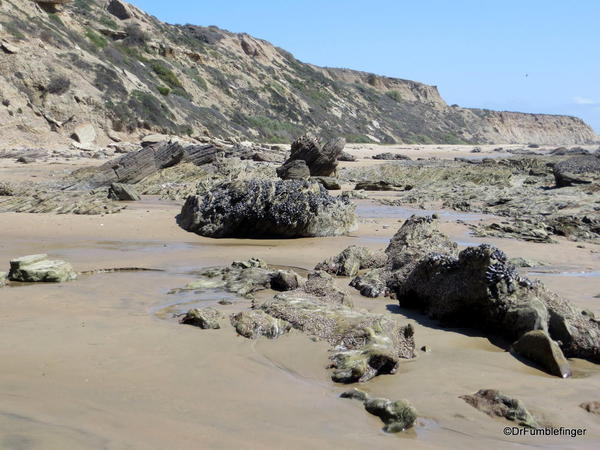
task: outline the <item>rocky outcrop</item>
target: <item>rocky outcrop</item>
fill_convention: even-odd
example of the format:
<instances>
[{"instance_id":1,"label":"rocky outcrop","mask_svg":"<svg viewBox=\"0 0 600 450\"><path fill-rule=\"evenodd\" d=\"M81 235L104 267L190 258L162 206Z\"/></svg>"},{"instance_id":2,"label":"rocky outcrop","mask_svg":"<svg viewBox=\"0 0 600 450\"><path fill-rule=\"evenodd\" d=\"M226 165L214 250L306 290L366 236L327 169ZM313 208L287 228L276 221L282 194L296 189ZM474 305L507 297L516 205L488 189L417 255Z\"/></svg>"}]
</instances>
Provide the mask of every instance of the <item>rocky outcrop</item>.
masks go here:
<instances>
[{"instance_id":1,"label":"rocky outcrop","mask_svg":"<svg viewBox=\"0 0 600 450\"><path fill-rule=\"evenodd\" d=\"M491 417L502 417L511 421L515 421L521 426L532 428L537 428L538 424L533 416L518 399L511 398L502 394L498 390L487 389L481 390L472 395L464 395L459 397L464 400L470 405Z\"/></svg>"},{"instance_id":2,"label":"rocky outcrop","mask_svg":"<svg viewBox=\"0 0 600 450\"><path fill-rule=\"evenodd\" d=\"M310 176L310 171L305 161L303 160L289 160L276 170L277 174L281 179L286 180L297 180L308 179Z\"/></svg>"},{"instance_id":3,"label":"rocky outcrop","mask_svg":"<svg viewBox=\"0 0 600 450\"><path fill-rule=\"evenodd\" d=\"M8 276L9 281L32 282L62 282L74 280L77 276L71 265L65 261L59 260L50 260L46 254L39 254L35 255L30 255L18 258L10 261L10 270Z\"/></svg>"},{"instance_id":4,"label":"rocky outcrop","mask_svg":"<svg viewBox=\"0 0 600 450\"><path fill-rule=\"evenodd\" d=\"M253 180L219 184L203 196L192 196L187 199L178 218L178 222L182 228L204 236L217 238L232 237L243 238L274 237L285 238L319 236L333 236L346 234L355 227L356 218L354 212L354 206L347 200L330 196L324 188L317 183L296 180L284 181L261 181Z\"/></svg>"},{"instance_id":5,"label":"rocky outcrop","mask_svg":"<svg viewBox=\"0 0 600 450\"><path fill-rule=\"evenodd\" d=\"M313 135L307 134L297 139L292 143L290 156L281 169L281 175L290 171L284 168L292 166L293 162L299 160L304 161L309 170L311 176L330 176L335 173L338 163L338 158L343 151L346 141L342 138L335 139L324 143Z\"/></svg>"},{"instance_id":6,"label":"rocky outcrop","mask_svg":"<svg viewBox=\"0 0 600 450\"><path fill-rule=\"evenodd\" d=\"M586 155L573 157L555 164L553 168L556 185L558 188L580 184L600 183L600 155Z\"/></svg>"},{"instance_id":7,"label":"rocky outcrop","mask_svg":"<svg viewBox=\"0 0 600 450\"><path fill-rule=\"evenodd\" d=\"M120 0L109 0L109 1L105 9L111 14L120 20L125 20L130 19L134 17L132 12L129 7L126 3Z\"/></svg>"},{"instance_id":8,"label":"rocky outcrop","mask_svg":"<svg viewBox=\"0 0 600 450\"><path fill-rule=\"evenodd\" d=\"M345 392L340 395L341 398L355 399L361 401L366 411L380 418L385 425L383 429L386 432L393 433L400 432L412 427L417 417L417 413L413 406L405 400L393 401L383 398L372 398L366 393L357 389Z\"/></svg>"},{"instance_id":9,"label":"rocky outcrop","mask_svg":"<svg viewBox=\"0 0 600 450\"><path fill-rule=\"evenodd\" d=\"M457 257L432 253L420 261L405 279L396 286L396 295L402 307L415 307L428 313L430 317L438 319L448 324L473 327L488 332L498 333L511 340L519 339L528 331L541 330L547 332L552 339L558 342L565 356L584 358L596 362L600 361L600 326L598 322L572 307L567 301L545 290L542 285L519 275L509 262L505 254L496 248L486 245L464 249ZM547 366L541 351L532 356ZM563 369L557 371L563 373Z\"/></svg>"},{"instance_id":10,"label":"rocky outcrop","mask_svg":"<svg viewBox=\"0 0 600 450\"><path fill-rule=\"evenodd\" d=\"M348 383L368 380L380 374L393 373L397 370L400 360L414 357L414 332L411 325L402 325L392 317L355 310L343 304L323 301L319 298L305 292L298 290L278 295L262 304L259 308L271 316L288 322L295 328L313 337L328 341L335 350L331 357L333 372L332 379L337 382Z\"/></svg>"},{"instance_id":11,"label":"rocky outcrop","mask_svg":"<svg viewBox=\"0 0 600 450\"><path fill-rule=\"evenodd\" d=\"M392 183L385 181L359 181L355 186L355 190L376 191L395 191L404 190L402 186Z\"/></svg>"}]
</instances>

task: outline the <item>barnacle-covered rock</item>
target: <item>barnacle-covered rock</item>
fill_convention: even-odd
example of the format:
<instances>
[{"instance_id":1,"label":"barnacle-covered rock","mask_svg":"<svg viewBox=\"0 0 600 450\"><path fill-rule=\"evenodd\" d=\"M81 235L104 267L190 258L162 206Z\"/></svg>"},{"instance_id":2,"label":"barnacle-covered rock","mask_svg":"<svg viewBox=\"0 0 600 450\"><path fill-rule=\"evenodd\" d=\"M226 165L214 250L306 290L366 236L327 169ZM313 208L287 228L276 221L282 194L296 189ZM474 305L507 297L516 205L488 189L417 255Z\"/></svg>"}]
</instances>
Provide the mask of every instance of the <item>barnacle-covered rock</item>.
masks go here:
<instances>
[{"instance_id":1,"label":"barnacle-covered rock","mask_svg":"<svg viewBox=\"0 0 600 450\"><path fill-rule=\"evenodd\" d=\"M189 196L178 218L178 223L185 229L204 236L219 238L230 237L245 238L278 237L284 238L343 235L356 227L356 220L353 204L347 200L330 196L319 183L298 180L280 181L251 180L249 181L228 182L217 185L203 196Z\"/></svg>"}]
</instances>

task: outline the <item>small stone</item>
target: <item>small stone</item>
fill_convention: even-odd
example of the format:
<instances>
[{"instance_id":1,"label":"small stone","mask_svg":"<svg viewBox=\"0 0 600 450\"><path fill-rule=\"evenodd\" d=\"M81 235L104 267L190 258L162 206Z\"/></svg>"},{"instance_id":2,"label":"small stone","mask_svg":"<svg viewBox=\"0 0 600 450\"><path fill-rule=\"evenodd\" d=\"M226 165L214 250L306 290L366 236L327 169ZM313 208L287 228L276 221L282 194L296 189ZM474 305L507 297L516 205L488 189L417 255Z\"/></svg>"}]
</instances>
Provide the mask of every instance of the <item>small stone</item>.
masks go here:
<instances>
[{"instance_id":1,"label":"small stone","mask_svg":"<svg viewBox=\"0 0 600 450\"><path fill-rule=\"evenodd\" d=\"M189 310L180 322L181 324L192 325L204 329L220 329L219 319L223 318L223 316L217 309L210 307L199 309L198 308Z\"/></svg>"},{"instance_id":2,"label":"small stone","mask_svg":"<svg viewBox=\"0 0 600 450\"><path fill-rule=\"evenodd\" d=\"M565 378L571 376L571 371L570 366L558 344L550 338L546 332L542 330L534 330L525 334L516 342L512 346L513 350L520 355L538 364L551 374Z\"/></svg>"},{"instance_id":3,"label":"small stone","mask_svg":"<svg viewBox=\"0 0 600 450\"><path fill-rule=\"evenodd\" d=\"M225 299L221 299L223 300L218 301L218 304L223 305L232 305L233 303L232 301Z\"/></svg>"},{"instance_id":4,"label":"small stone","mask_svg":"<svg viewBox=\"0 0 600 450\"><path fill-rule=\"evenodd\" d=\"M230 318L231 323L240 335L249 339L256 339L261 336L273 339L278 337L290 331L291 327L290 323L283 320L277 319L267 314L261 310L251 310L242 312L232 315Z\"/></svg>"},{"instance_id":5,"label":"small stone","mask_svg":"<svg viewBox=\"0 0 600 450\"><path fill-rule=\"evenodd\" d=\"M590 402L585 402L579 405L582 408L586 411L593 414L600 415L600 401L588 401Z\"/></svg>"}]
</instances>

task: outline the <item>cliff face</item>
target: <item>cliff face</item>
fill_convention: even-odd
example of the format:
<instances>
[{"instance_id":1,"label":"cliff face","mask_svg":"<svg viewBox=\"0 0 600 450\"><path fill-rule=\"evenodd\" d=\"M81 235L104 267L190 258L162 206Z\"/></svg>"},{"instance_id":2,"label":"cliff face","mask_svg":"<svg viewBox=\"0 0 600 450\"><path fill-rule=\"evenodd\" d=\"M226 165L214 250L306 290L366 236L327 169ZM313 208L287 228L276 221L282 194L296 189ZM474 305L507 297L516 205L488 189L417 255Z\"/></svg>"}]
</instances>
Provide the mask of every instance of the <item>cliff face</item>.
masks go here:
<instances>
[{"instance_id":1,"label":"cliff face","mask_svg":"<svg viewBox=\"0 0 600 450\"><path fill-rule=\"evenodd\" d=\"M300 62L287 52L246 34L235 34L215 27L177 26L165 24L121 0L78 0L49 9L29 0L2 0L0 7L0 118L3 147L25 144L44 145L48 142L68 142L78 126L89 123L96 132L95 143L104 144L115 134L145 134L149 131L195 135L204 134L246 136L256 140L285 142L308 130L327 135L344 135L350 142L461 143L507 143L580 144L598 140L596 134L578 118L473 110L447 105L434 86L345 69L322 68Z\"/></svg>"}]
</instances>

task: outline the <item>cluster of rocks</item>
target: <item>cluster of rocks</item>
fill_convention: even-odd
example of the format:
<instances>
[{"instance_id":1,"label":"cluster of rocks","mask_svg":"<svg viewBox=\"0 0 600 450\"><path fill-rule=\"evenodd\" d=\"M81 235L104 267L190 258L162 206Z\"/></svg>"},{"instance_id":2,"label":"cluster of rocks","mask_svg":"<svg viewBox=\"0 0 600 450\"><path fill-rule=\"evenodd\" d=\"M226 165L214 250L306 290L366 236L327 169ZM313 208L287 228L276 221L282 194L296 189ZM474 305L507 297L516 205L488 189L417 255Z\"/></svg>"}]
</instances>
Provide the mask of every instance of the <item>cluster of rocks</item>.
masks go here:
<instances>
[{"instance_id":1,"label":"cluster of rocks","mask_svg":"<svg viewBox=\"0 0 600 450\"><path fill-rule=\"evenodd\" d=\"M239 312L230 316L231 323L240 335L253 339L263 336L270 338L275 338L295 328L310 337L328 342L332 349L331 357L332 379L337 382L348 383L368 380L380 374L395 373L402 359L414 358L414 334L412 326L400 323L391 316L370 313L353 307L346 294L336 288L333 277L322 271L313 271L304 279L293 272L269 268L262 260L252 259L247 261L235 262L230 266L209 268L201 272L197 280L187 285L184 289L222 289L241 295L249 295L258 291L268 289L284 291L271 299L255 305L252 310ZM215 322L220 318L210 309L191 310L182 318L182 323L196 325L202 328L217 328Z\"/></svg>"},{"instance_id":2,"label":"cluster of rocks","mask_svg":"<svg viewBox=\"0 0 600 450\"><path fill-rule=\"evenodd\" d=\"M595 362L600 362L600 323L589 312L577 310L567 301L548 291L538 282L534 282L520 275L503 252L489 245L468 248L458 253L457 246L438 230L434 218L414 216L408 219L392 239L386 250L387 260L381 267L362 272L352 280L351 285L367 296L392 295L397 298L401 307L418 309L448 325L476 328L486 333L501 335L513 343L512 350L523 357L536 363L549 373L563 377L569 376L571 372L565 356L583 358ZM348 249L335 258L342 261L353 251Z\"/></svg>"},{"instance_id":3,"label":"cluster of rocks","mask_svg":"<svg viewBox=\"0 0 600 450\"><path fill-rule=\"evenodd\" d=\"M73 214L84 215L94 215L111 214L119 212L125 208L125 205L114 202L107 198L107 191L102 189L89 191L58 191L48 188L27 188L17 190L10 195L0 199L0 212L37 213Z\"/></svg>"},{"instance_id":4,"label":"cluster of rocks","mask_svg":"<svg viewBox=\"0 0 600 450\"><path fill-rule=\"evenodd\" d=\"M344 139L340 138L328 141L324 143L319 139L311 134L307 134L299 138L292 143L290 156L281 167L277 169L278 176L283 179L305 179L311 177L319 176L328 177L335 173L338 165L338 160L342 154L346 143Z\"/></svg>"}]
</instances>

